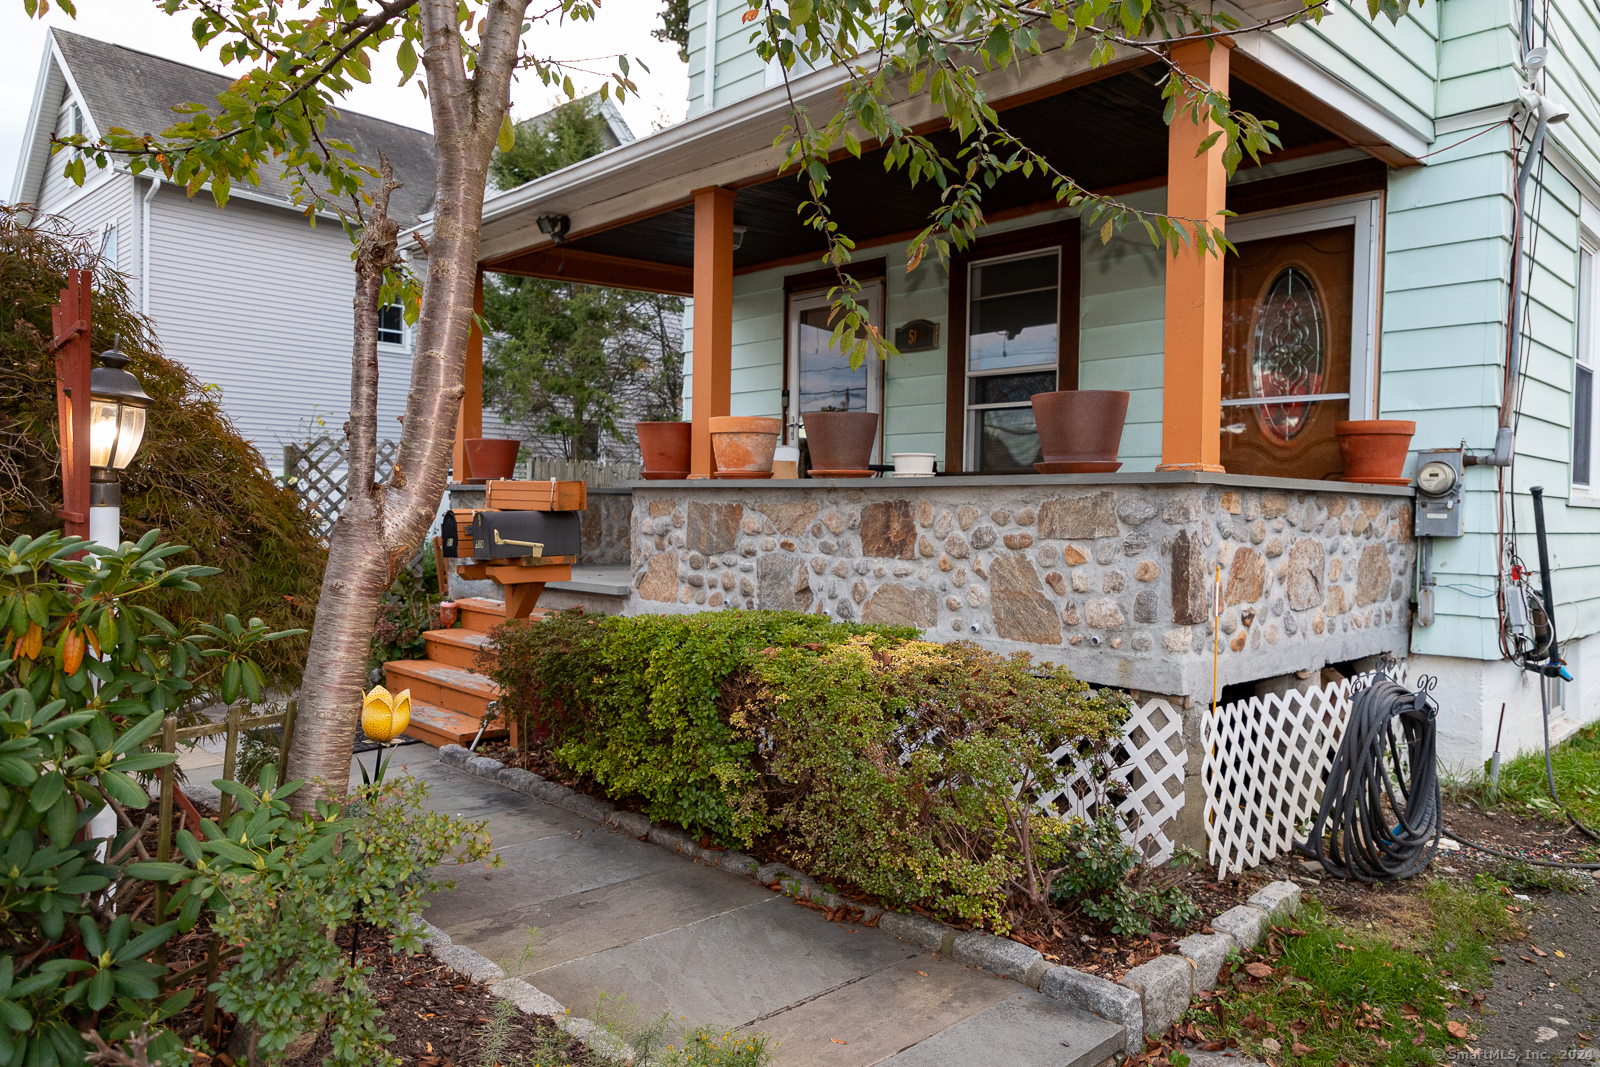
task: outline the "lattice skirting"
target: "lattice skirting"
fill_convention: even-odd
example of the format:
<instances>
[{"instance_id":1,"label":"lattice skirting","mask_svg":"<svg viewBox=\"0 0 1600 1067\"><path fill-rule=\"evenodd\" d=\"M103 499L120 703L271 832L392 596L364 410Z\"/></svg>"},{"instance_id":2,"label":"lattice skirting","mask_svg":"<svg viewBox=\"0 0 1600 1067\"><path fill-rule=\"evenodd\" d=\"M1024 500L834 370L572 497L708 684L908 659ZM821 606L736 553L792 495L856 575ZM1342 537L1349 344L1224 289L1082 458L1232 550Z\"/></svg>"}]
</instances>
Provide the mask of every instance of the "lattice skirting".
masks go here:
<instances>
[{"instance_id":1,"label":"lattice skirting","mask_svg":"<svg viewBox=\"0 0 1600 1067\"><path fill-rule=\"evenodd\" d=\"M1182 713L1162 698L1135 705L1124 730L1124 740L1113 752L1109 774L1079 760L1070 745L1052 754L1058 765L1077 764L1065 790L1042 797L1042 804L1053 813L1092 817L1103 804L1110 803L1123 826L1123 838L1141 851L1151 863L1160 864L1171 858L1175 849L1176 819L1185 802L1184 780L1188 762L1188 751L1184 741Z\"/></svg>"},{"instance_id":2,"label":"lattice skirting","mask_svg":"<svg viewBox=\"0 0 1600 1067\"><path fill-rule=\"evenodd\" d=\"M1219 879L1291 849L1295 840L1303 837L1320 808L1324 785L1349 718L1354 694L1371 681L1372 672L1299 691L1251 698L1224 706L1202 718L1202 778L1206 799L1205 818L1210 862L1216 866ZM1390 675L1404 684L1407 670L1403 663Z\"/></svg>"}]
</instances>

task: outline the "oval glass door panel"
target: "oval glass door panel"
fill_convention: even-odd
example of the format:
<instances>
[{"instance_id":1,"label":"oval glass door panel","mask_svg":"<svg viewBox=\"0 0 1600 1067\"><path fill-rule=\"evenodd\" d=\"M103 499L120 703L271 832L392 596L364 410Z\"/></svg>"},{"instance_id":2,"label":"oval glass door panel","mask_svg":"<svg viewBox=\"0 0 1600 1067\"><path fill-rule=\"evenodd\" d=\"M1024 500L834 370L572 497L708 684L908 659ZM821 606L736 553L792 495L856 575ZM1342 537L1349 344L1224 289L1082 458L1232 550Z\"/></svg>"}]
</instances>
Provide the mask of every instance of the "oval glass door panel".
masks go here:
<instances>
[{"instance_id":1,"label":"oval glass door panel","mask_svg":"<svg viewBox=\"0 0 1600 1067\"><path fill-rule=\"evenodd\" d=\"M1259 399L1323 394L1327 352L1327 333L1323 303L1311 278L1296 265L1280 269L1258 301L1251 353L1251 395ZM1280 443L1290 443L1309 426L1317 401L1260 404L1256 409L1263 436Z\"/></svg>"}]
</instances>

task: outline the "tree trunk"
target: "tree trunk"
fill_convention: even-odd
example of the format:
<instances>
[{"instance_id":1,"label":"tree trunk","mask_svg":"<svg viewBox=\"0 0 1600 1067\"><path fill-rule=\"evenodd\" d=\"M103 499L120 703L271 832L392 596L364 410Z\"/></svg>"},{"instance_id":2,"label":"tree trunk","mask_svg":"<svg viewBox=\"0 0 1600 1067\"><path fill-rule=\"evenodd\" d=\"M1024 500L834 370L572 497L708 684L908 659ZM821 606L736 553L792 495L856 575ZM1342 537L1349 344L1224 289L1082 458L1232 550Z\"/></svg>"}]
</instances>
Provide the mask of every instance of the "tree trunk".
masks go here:
<instances>
[{"instance_id":1,"label":"tree trunk","mask_svg":"<svg viewBox=\"0 0 1600 1067\"><path fill-rule=\"evenodd\" d=\"M491 156L508 107L510 78L517 61L526 0L489 0L479 38L474 71L466 73L455 0L420 0L424 50L422 60L434 124L436 163L435 207L406 414L393 472L385 484L375 483L377 373L376 342L379 297L384 271L392 265L397 227L387 217L388 177L356 254L357 288L353 352L347 500L330 534L328 562L310 644L288 774L313 782L294 796L300 811L318 799L347 789L352 743L358 726L368 652L379 603L398 570L426 536L444 492L464 385L465 354L472 326L482 208Z\"/></svg>"}]
</instances>

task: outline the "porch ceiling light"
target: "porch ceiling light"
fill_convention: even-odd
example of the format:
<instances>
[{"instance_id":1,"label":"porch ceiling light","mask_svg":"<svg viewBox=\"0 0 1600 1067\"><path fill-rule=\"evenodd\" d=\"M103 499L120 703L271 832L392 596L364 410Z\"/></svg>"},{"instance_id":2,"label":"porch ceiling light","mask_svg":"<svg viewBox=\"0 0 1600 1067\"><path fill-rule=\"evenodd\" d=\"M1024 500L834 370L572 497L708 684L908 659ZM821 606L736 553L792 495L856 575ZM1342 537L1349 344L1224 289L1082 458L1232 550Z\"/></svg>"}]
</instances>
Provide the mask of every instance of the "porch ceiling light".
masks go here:
<instances>
[{"instance_id":1,"label":"porch ceiling light","mask_svg":"<svg viewBox=\"0 0 1600 1067\"><path fill-rule=\"evenodd\" d=\"M735 251L741 248L745 235L748 231L748 227L744 225L734 225L732 228L732 246Z\"/></svg>"},{"instance_id":2,"label":"porch ceiling light","mask_svg":"<svg viewBox=\"0 0 1600 1067\"><path fill-rule=\"evenodd\" d=\"M93 369L90 378L90 467L120 471L126 469L135 456L145 433L148 409L152 402L137 379L125 369L130 359L118 348L120 337L113 347L99 356L102 365Z\"/></svg>"}]
</instances>

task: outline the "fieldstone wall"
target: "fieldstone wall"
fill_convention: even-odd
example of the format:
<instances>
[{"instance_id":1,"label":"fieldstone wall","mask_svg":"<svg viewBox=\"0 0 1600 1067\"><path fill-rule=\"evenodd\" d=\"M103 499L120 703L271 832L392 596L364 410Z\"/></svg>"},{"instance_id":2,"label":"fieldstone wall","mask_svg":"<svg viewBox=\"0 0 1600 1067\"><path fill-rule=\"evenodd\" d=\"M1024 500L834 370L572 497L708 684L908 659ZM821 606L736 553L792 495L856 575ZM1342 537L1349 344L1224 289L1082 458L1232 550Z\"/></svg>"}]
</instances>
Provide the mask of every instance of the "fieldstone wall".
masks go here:
<instances>
[{"instance_id":1,"label":"fieldstone wall","mask_svg":"<svg viewBox=\"0 0 1600 1067\"><path fill-rule=\"evenodd\" d=\"M581 545L580 564L586 566L617 566L630 564L630 528L632 516L632 495L629 489L596 488L592 486L587 491L587 507L581 517Z\"/></svg>"},{"instance_id":2,"label":"fieldstone wall","mask_svg":"<svg viewBox=\"0 0 1600 1067\"><path fill-rule=\"evenodd\" d=\"M1019 649L1067 665L1086 681L1172 695L1211 698L1213 652L1212 597L1220 566L1223 611L1218 629L1220 684L1245 682L1406 648L1413 557L1410 490L1174 472L1165 474L902 481L787 483L744 489L716 483L646 483L634 486L631 613L767 608L816 612L838 618L914 625L938 640L970 639L1004 652Z\"/></svg>"}]
</instances>

